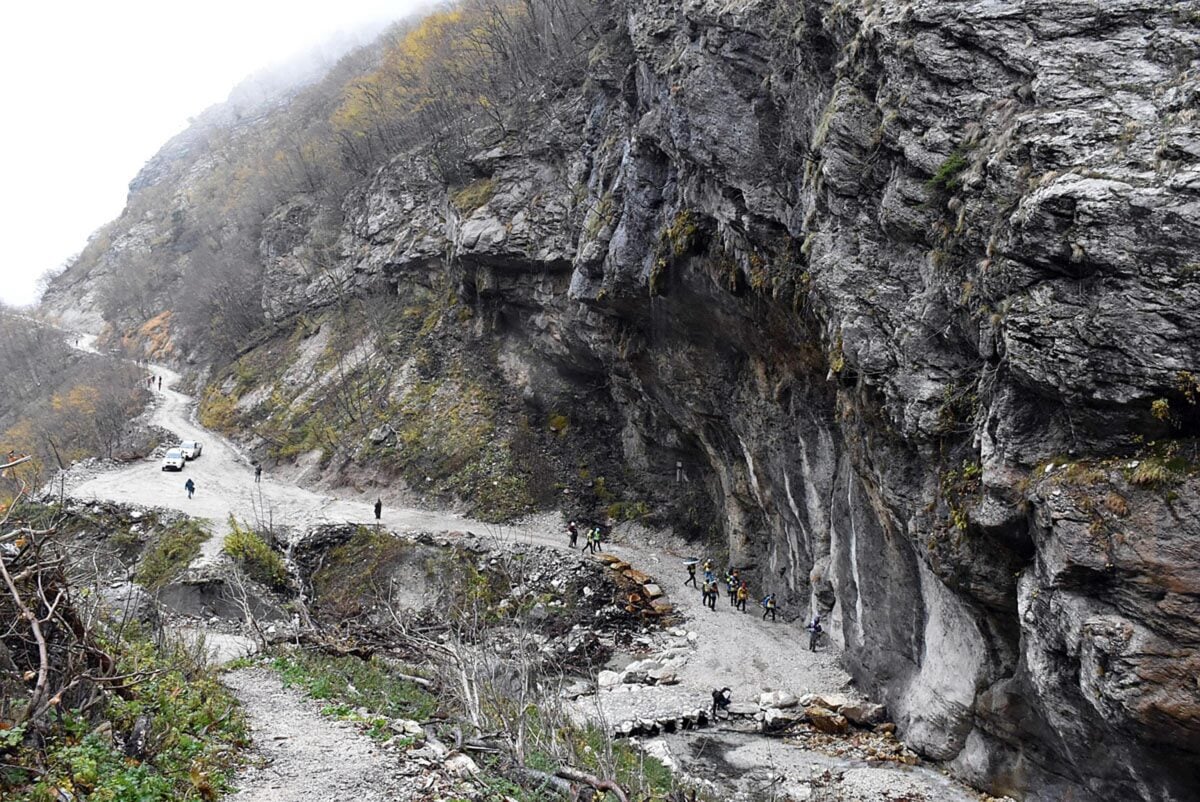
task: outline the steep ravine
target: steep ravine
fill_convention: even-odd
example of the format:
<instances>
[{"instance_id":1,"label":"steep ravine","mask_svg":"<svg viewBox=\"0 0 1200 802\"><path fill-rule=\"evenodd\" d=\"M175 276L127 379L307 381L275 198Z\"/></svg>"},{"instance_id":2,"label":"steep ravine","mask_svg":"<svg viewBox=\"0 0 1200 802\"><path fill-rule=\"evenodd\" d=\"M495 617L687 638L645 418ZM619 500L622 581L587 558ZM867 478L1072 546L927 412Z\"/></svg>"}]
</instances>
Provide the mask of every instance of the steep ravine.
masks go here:
<instances>
[{"instance_id":1,"label":"steep ravine","mask_svg":"<svg viewBox=\"0 0 1200 802\"><path fill-rule=\"evenodd\" d=\"M465 308L460 335L491 357L514 395L536 410L570 409L584 393L636 482L656 499L679 493L677 466L711 500L713 527L756 586L778 588L790 609L810 605L827 616L855 680L887 703L906 740L980 787L1029 799L1193 799L1200 784L1200 489L1196 473L1200 210L1200 21L1190 1L1125 0L998 3L927 1L820 2L626 0L590 57L587 82L546 102L553 123L516 131L471 160L483 202L460 210L423 153L404 154L347 195L334 270L311 281L308 200L280 208L263 226L264 307L279 324L336 302L344 288L383 299L446 275Z\"/></svg>"}]
</instances>

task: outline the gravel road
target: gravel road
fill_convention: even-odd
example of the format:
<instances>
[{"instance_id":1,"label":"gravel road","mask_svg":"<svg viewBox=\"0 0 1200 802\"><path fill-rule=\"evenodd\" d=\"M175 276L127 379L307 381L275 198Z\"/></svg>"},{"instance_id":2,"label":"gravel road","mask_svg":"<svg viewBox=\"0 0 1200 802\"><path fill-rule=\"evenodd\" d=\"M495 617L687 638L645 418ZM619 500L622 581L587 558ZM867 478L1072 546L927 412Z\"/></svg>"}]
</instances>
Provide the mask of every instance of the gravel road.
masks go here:
<instances>
[{"instance_id":1,"label":"gravel road","mask_svg":"<svg viewBox=\"0 0 1200 802\"><path fill-rule=\"evenodd\" d=\"M90 478L67 489L72 497L82 500L106 500L142 506L171 508L210 521L215 535L206 542L196 566L219 560L230 514L245 522L268 522L301 530L320 523L374 522L373 498L351 499L321 495L287 482L274 481L268 474L257 484L251 462L227 439L202 427L193 419L194 399L173 389L181 377L164 366L149 366L148 373L163 377L163 391L155 389L156 397L150 422L176 433L181 440L197 440L203 444L202 456L189 462L182 472L162 472L160 458L154 457ZM484 532L487 526L451 513L440 513L408 508L384 508L382 526L397 532L443 532L473 528ZM189 477L197 487L193 498L189 499L183 485Z\"/></svg>"},{"instance_id":2,"label":"gravel road","mask_svg":"<svg viewBox=\"0 0 1200 802\"><path fill-rule=\"evenodd\" d=\"M580 711L614 723L627 718L651 718L708 705L712 688L730 686L736 701L753 701L762 690L786 690L795 694L848 692L850 679L832 648L808 653L802 622L763 621L756 604L746 613L736 612L723 597L714 612L703 608L698 591L683 587L686 545L644 530L618 531L604 549L657 579L677 610L683 631L655 635L651 649L673 649L687 658L677 662L677 685L654 687L624 686L581 700ZM321 523L373 522L373 498L324 495L266 475L256 484L250 461L228 440L201 427L194 418L194 399L174 389L180 375L162 366L149 366L148 373L163 377L163 390L157 391L150 422L203 445L203 454L180 473L162 472L158 457L100 473L86 469L67 477L68 494L83 501L104 500L146 507L165 507L210 520L214 531L194 567L222 560L221 546L230 515L249 522L267 521L301 531ZM399 762L349 725L319 714L319 706L284 687L272 672L259 668L231 672L224 680L245 706L264 765L249 768L236 780L241 790L232 798L260 802L409 799ZM519 543L559 549L568 548L557 514L544 514L513 527L496 527L453 514L385 506L381 524L391 531L445 533L472 531ZM774 762L804 762L799 751L788 761L786 748L773 754ZM183 486L188 477L196 483L195 497L189 500ZM804 611L779 610L781 617L803 617ZM91 338L84 337L79 347L91 350ZM929 782L930 796L912 798L940 798Z\"/></svg>"},{"instance_id":3,"label":"gravel road","mask_svg":"<svg viewBox=\"0 0 1200 802\"><path fill-rule=\"evenodd\" d=\"M255 764L247 768L238 779L240 790L228 798L240 802L308 802L353 800L357 802L380 802L412 798L398 772L399 758L385 751L351 724L322 715L317 704L292 689L285 688L273 671L262 668L250 668L227 673L224 681L243 703L255 744Z\"/></svg>"}]
</instances>

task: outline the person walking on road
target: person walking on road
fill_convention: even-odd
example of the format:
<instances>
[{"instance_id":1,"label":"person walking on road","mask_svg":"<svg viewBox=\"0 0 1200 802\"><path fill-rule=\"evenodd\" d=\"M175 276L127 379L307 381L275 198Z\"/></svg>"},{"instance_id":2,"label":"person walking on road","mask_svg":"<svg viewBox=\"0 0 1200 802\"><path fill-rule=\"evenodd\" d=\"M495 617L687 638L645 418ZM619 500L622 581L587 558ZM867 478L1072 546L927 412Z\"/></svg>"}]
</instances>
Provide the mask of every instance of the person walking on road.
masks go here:
<instances>
[{"instance_id":1,"label":"person walking on road","mask_svg":"<svg viewBox=\"0 0 1200 802\"><path fill-rule=\"evenodd\" d=\"M262 469L261 463L255 460L254 465L254 479L255 483L260 483L261 479ZM378 519L378 512L376 516Z\"/></svg>"},{"instance_id":2,"label":"person walking on road","mask_svg":"<svg viewBox=\"0 0 1200 802\"><path fill-rule=\"evenodd\" d=\"M161 392L162 388L162 378L160 375L157 379L158 390Z\"/></svg>"},{"instance_id":3,"label":"person walking on road","mask_svg":"<svg viewBox=\"0 0 1200 802\"><path fill-rule=\"evenodd\" d=\"M820 623L820 618L819 614L814 617L813 622L805 627L810 631L810 651L815 652L823 629Z\"/></svg>"},{"instance_id":4,"label":"person walking on road","mask_svg":"<svg viewBox=\"0 0 1200 802\"><path fill-rule=\"evenodd\" d=\"M569 547L573 549L577 546L578 534L579 534L578 527L575 521L571 519L567 526L567 531L569 535Z\"/></svg>"},{"instance_id":5,"label":"person walking on road","mask_svg":"<svg viewBox=\"0 0 1200 802\"><path fill-rule=\"evenodd\" d=\"M382 504L381 498L377 498L377 499L374 505L374 516L377 523L381 520Z\"/></svg>"},{"instance_id":6,"label":"person walking on road","mask_svg":"<svg viewBox=\"0 0 1200 802\"><path fill-rule=\"evenodd\" d=\"M769 613L772 621L776 621L776 597L773 592L762 599L760 603L764 610L762 618L765 621Z\"/></svg>"},{"instance_id":7,"label":"person walking on road","mask_svg":"<svg viewBox=\"0 0 1200 802\"><path fill-rule=\"evenodd\" d=\"M702 587L703 604L711 610L715 610L716 599L718 594L717 585L714 579L713 581L705 581Z\"/></svg>"},{"instance_id":8,"label":"person walking on road","mask_svg":"<svg viewBox=\"0 0 1200 802\"><path fill-rule=\"evenodd\" d=\"M192 478L188 478L184 486L187 492L188 498L192 500L195 490L195 484Z\"/></svg>"},{"instance_id":9,"label":"person walking on road","mask_svg":"<svg viewBox=\"0 0 1200 802\"><path fill-rule=\"evenodd\" d=\"M685 586L689 585L689 584L696 588L698 587L697 582L697 561L689 561L686 563L686 567L688 574L688 579L684 582Z\"/></svg>"},{"instance_id":10,"label":"person walking on road","mask_svg":"<svg viewBox=\"0 0 1200 802\"><path fill-rule=\"evenodd\" d=\"M747 584L744 580L737 588L736 597L736 608L745 613L746 611L746 604L748 597L748 589Z\"/></svg>"}]
</instances>

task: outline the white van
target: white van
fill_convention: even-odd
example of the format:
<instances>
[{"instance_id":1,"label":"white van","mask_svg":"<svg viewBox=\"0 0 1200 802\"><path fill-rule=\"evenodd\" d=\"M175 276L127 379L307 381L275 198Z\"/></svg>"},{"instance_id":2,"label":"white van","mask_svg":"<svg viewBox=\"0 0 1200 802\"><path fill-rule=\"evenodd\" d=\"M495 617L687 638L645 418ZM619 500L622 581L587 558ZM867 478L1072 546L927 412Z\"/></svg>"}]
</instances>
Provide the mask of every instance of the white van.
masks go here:
<instances>
[{"instance_id":1,"label":"white van","mask_svg":"<svg viewBox=\"0 0 1200 802\"><path fill-rule=\"evenodd\" d=\"M168 450L164 458L162 469L164 471L170 470L183 471L186 461L181 449L177 447Z\"/></svg>"},{"instance_id":2,"label":"white van","mask_svg":"<svg viewBox=\"0 0 1200 802\"><path fill-rule=\"evenodd\" d=\"M202 451L202 444L198 441L189 441L183 441L179 447L185 459L188 460L194 459L200 456Z\"/></svg>"}]
</instances>

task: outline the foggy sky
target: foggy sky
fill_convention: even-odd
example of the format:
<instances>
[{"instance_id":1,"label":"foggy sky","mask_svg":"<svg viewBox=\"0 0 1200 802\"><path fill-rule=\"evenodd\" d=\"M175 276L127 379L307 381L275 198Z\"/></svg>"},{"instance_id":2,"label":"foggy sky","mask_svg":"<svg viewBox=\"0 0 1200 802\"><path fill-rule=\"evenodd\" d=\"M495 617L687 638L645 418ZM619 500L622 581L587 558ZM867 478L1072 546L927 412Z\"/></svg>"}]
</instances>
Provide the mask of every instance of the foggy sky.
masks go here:
<instances>
[{"instance_id":1,"label":"foggy sky","mask_svg":"<svg viewBox=\"0 0 1200 802\"><path fill-rule=\"evenodd\" d=\"M415 0L238 0L180 3L149 0L16 2L5 3L0 11L0 75L3 82L0 155L0 300L13 304L33 302L37 277L81 251L89 234L121 213L129 182L156 150L205 108L224 99L239 80L323 42L336 33L404 16L425 3Z\"/></svg>"}]
</instances>

